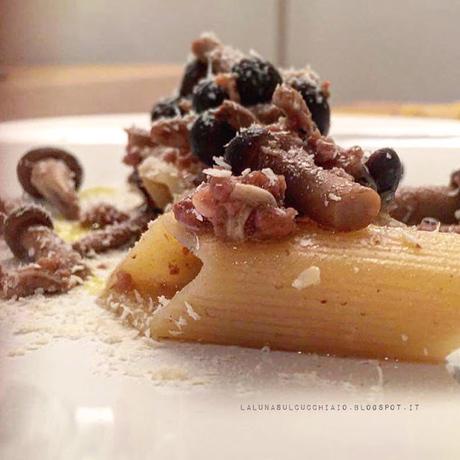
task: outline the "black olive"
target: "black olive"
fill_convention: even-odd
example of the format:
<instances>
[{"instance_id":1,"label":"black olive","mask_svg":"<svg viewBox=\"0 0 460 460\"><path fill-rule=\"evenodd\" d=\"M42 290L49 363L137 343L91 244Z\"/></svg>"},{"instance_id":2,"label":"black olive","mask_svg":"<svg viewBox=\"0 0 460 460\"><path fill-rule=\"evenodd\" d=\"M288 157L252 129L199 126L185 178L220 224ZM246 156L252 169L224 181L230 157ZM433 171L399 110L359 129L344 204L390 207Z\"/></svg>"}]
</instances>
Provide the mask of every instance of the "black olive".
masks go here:
<instances>
[{"instance_id":1,"label":"black olive","mask_svg":"<svg viewBox=\"0 0 460 460\"><path fill-rule=\"evenodd\" d=\"M224 158L227 163L231 165L234 174L240 174L245 169L252 166L252 156L254 155L267 134L266 129L254 126L242 131L227 144L225 148Z\"/></svg>"},{"instance_id":2,"label":"black olive","mask_svg":"<svg viewBox=\"0 0 460 460\"><path fill-rule=\"evenodd\" d=\"M269 62L256 57L245 58L233 66L232 71L236 76L237 87L242 105L252 105L270 101L276 86L282 83L282 79L280 74L276 68Z\"/></svg>"},{"instance_id":3,"label":"black olive","mask_svg":"<svg viewBox=\"0 0 460 460\"><path fill-rule=\"evenodd\" d=\"M194 109L198 114L208 109L217 107L222 104L224 100L229 98L228 93L214 82L215 81L209 80L204 80L197 84L194 89L193 92L192 104Z\"/></svg>"},{"instance_id":4,"label":"black olive","mask_svg":"<svg viewBox=\"0 0 460 460\"><path fill-rule=\"evenodd\" d=\"M180 109L177 104L177 98L173 97L168 97L170 98L165 98L155 103L151 111L151 120L152 122L160 118L172 118L180 115L183 113Z\"/></svg>"},{"instance_id":5,"label":"black olive","mask_svg":"<svg viewBox=\"0 0 460 460\"><path fill-rule=\"evenodd\" d=\"M330 128L330 108L328 99L319 87L303 79L295 79L290 83L293 88L300 92L304 100L312 115L312 118L322 135L327 135Z\"/></svg>"},{"instance_id":6,"label":"black olive","mask_svg":"<svg viewBox=\"0 0 460 460\"><path fill-rule=\"evenodd\" d=\"M392 199L401 179L403 170L401 162L396 152L390 148L383 148L374 152L368 159L365 164L375 184L377 191L384 201L388 201Z\"/></svg>"},{"instance_id":7,"label":"black olive","mask_svg":"<svg viewBox=\"0 0 460 460\"><path fill-rule=\"evenodd\" d=\"M208 70L208 65L196 59L194 59L187 64L185 68L183 77L180 85L179 94L182 97L186 97L191 95L196 84L201 80L206 77Z\"/></svg>"},{"instance_id":8,"label":"black olive","mask_svg":"<svg viewBox=\"0 0 460 460\"><path fill-rule=\"evenodd\" d=\"M213 161L213 156L221 156L224 151L224 146L235 136L237 131L227 121L216 118L214 114L210 111L205 111L195 121L190 132L190 141L192 152L202 161L208 165L212 165Z\"/></svg>"}]
</instances>

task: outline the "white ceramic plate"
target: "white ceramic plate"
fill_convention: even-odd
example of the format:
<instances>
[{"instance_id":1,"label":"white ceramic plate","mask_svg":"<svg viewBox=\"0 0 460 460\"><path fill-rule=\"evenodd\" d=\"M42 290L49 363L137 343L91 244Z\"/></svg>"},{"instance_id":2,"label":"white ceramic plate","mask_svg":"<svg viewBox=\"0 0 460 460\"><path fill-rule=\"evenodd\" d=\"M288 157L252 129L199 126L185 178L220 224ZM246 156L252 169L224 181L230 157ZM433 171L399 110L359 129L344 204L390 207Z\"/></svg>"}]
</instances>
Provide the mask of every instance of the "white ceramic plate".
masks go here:
<instances>
[{"instance_id":1,"label":"white ceramic plate","mask_svg":"<svg viewBox=\"0 0 460 460\"><path fill-rule=\"evenodd\" d=\"M22 308L21 316L31 330L22 329L1 312L7 308L0 304L0 459L231 459L360 458L459 459L460 387L454 370L441 366L359 360L192 344L149 345L117 329L119 322L88 299L88 305L80 310L63 300L58 323L51 317L46 339L29 340L25 349L17 350L17 337L36 333L29 322L38 316ZM121 184L128 171L121 163L125 139L122 129L133 124L148 125L147 115L127 114L23 121L0 124L0 193L12 196L18 192L15 176L17 158L30 147L53 144L66 147L75 152L84 163L86 175L85 186ZM438 120L376 117L338 116L333 119L333 134L342 145L359 144L369 149L391 145L398 151L406 167L406 184L445 184L452 169L460 167L460 122ZM106 334L112 323L120 340ZM79 327L88 328L84 334L71 328L72 321ZM58 324L58 331L62 338L53 338L53 324Z\"/></svg>"}]
</instances>

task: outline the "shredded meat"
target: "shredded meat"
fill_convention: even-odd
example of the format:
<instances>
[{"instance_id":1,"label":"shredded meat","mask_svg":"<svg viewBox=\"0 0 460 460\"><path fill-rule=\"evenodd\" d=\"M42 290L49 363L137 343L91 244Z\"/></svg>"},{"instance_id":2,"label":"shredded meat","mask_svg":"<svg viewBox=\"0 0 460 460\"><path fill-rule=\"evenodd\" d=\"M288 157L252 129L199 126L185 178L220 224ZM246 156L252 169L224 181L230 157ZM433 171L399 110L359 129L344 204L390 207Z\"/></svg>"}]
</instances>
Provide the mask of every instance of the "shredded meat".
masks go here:
<instances>
[{"instance_id":1,"label":"shredded meat","mask_svg":"<svg viewBox=\"0 0 460 460\"><path fill-rule=\"evenodd\" d=\"M293 81L297 80L301 80L306 81L310 83L314 86L317 86L320 82L320 77L308 66L301 69L293 69L295 68L283 69L281 70L283 81L289 85L291 85Z\"/></svg>"},{"instance_id":2,"label":"shredded meat","mask_svg":"<svg viewBox=\"0 0 460 460\"><path fill-rule=\"evenodd\" d=\"M342 148L336 144L331 138L320 137L318 138L309 139L308 145L314 155L316 164L326 169L338 168L342 169L355 178L359 180L368 174L364 165L364 152L358 145L347 149Z\"/></svg>"},{"instance_id":3,"label":"shredded meat","mask_svg":"<svg viewBox=\"0 0 460 460\"><path fill-rule=\"evenodd\" d=\"M149 223L156 215L153 211L147 210L143 207L134 211L132 215L127 220L107 226L102 229L94 231L73 244L73 249L80 254L85 255L92 253L100 253L123 246L137 239L146 229Z\"/></svg>"},{"instance_id":4,"label":"shredded meat","mask_svg":"<svg viewBox=\"0 0 460 460\"><path fill-rule=\"evenodd\" d=\"M256 171L242 176L236 177L220 172L225 170L211 170L208 174L212 174L207 182L198 187L194 194L174 205L173 209L176 219L193 231L199 233L206 233L212 228L216 236L224 240L240 241L248 238L259 239L281 238L290 234L295 230L295 217L297 213L293 208L284 208L283 204L286 187L283 177L276 175L267 169L263 171Z\"/></svg>"},{"instance_id":5,"label":"shredded meat","mask_svg":"<svg viewBox=\"0 0 460 460\"><path fill-rule=\"evenodd\" d=\"M322 136L311 118L311 114L300 93L294 89L286 85L281 85L275 91L273 98L273 102L286 116L285 127L290 133L291 138L297 133L301 138L307 138L306 145L306 149L314 155L316 164L326 169L341 168L356 179L360 179L366 176L366 170L363 163L364 153L360 147L353 147L348 149L344 149L339 146L330 138ZM283 129L283 122L281 126Z\"/></svg>"},{"instance_id":6,"label":"shredded meat","mask_svg":"<svg viewBox=\"0 0 460 460\"><path fill-rule=\"evenodd\" d=\"M20 242L27 249L29 258L34 262L25 266L10 270L0 267L0 284L2 293L5 298L20 297L32 295L38 291L49 293L61 293L69 290L78 284L88 275L89 271L83 263L81 256L60 239L52 230L47 227L36 226L30 228L22 233Z\"/></svg>"},{"instance_id":7,"label":"shredded meat","mask_svg":"<svg viewBox=\"0 0 460 460\"><path fill-rule=\"evenodd\" d=\"M164 146L174 147L190 151L189 134L189 130L195 118L195 115L191 114L182 117L168 118L162 118L157 120L152 124L151 133L151 138L153 142Z\"/></svg>"},{"instance_id":8,"label":"shredded meat","mask_svg":"<svg viewBox=\"0 0 460 460\"><path fill-rule=\"evenodd\" d=\"M236 80L234 75L230 73L219 73L215 78L215 83L219 86L226 91L229 96L230 100L239 103L240 99L239 93L237 87Z\"/></svg>"},{"instance_id":9,"label":"shredded meat","mask_svg":"<svg viewBox=\"0 0 460 460\"><path fill-rule=\"evenodd\" d=\"M271 103L261 103L250 107L251 112L252 112L260 123L265 124L271 124L276 123L283 114L283 113L278 107Z\"/></svg>"},{"instance_id":10,"label":"shredded meat","mask_svg":"<svg viewBox=\"0 0 460 460\"><path fill-rule=\"evenodd\" d=\"M151 149L158 145L154 142L153 142L148 131L136 127L132 127L125 130L128 136L128 142L126 148L126 154L123 159L124 163L131 166L137 166L147 154L149 154Z\"/></svg>"},{"instance_id":11,"label":"shredded meat","mask_svg":"<svg viewBox=\"0 0 460 460\"><path fill-rule=\"evenodd\" d=\"M272 100L273 104L279 108L286 116L286 128L290 131L298 132L302 135L308 137L313 136L320 137L319 131L312 119L311 114L302 96L299 92L287 85L279 85L273 94Z\"/></svg>"},{"instance_id":12,"label":"shredded meat","mask_svg":"<svg viewBox=\"0 0 460 460\"><path fill-rule=\"evenodd\" d=\"M187 171L191 173L197 173L203 169L205 165L200 162L199 158L194 155L190 150L183 150L175 148L168 148L162 153L161 157L165 162L173 164L179 171Z\"/></svg>"},{"instance_id":13,"label":"shredded meat","mask_svg":"<svg viewBox=\"0 0 460 460\"><path fill-rule=\"evenodd\" d=\"M217 119L221 119L227 121L231 126L237 130L244 127L248 127L252 124L257 122L256 118L251 111L247 109L239 104L229 100L225 100L216 110L215 108L214 114Z\"/></svg>"},{"instance_id":14,"label":"shredded meat","mask_svg":"<svg viewBox=\"0 0 460 460\"><path fill-rule=\"evenodd\" d=\"M128 214L119 210L111 204L107 203L100 203L85 211L82 215L80 219L80 223L83 227L102 228L106 227L108 225L125 221L129 218Z\"/></svg>"},{"instance_id":15,"label":"shredded meat","mask_svg":"<svg viewBox=\"0 0 460 460\"><path fill-rule=\"evenodd\" d=\"M243 53L229 46L223 45L214 34L205 33L192 42L192 53L202 62L210 64L211 68L214 73L227 73L231 71L232 67L244 57Z\"/></svg>"}]
</instances>

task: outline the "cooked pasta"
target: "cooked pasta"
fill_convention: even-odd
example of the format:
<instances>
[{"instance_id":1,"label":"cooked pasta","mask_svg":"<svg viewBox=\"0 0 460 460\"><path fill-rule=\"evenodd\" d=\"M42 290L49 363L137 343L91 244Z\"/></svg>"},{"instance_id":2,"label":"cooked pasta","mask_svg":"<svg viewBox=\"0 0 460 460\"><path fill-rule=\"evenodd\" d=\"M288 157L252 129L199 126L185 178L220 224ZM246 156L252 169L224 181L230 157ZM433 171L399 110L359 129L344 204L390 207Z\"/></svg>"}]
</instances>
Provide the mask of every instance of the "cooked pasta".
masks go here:
<instances>
[{"instance_id":1,"label":"cooked pasta","mask_svg":"<svg viewBox=\"0 0 460 460\"><path fill-rule=\"evenodd\" d=\"M401 228L370 226L361 231L349 233L330 233L310 224L301 224L298 233L283 240L264 242L225 243L211 235L197 236L187 231L168 214L156 221L111 277L104 295L104 301L128 309L130 320L142 318L136 325L154 337L257 347L269 346L275 349L421 361L441 361L460 344L460 312L458 299L460 295L460 259L451 255L460 252L460 239L455 235ZM129 278L129 283L120 285L119 279ZM190 248L194 256L184 248Z\"/></svg>"}]
</instances>

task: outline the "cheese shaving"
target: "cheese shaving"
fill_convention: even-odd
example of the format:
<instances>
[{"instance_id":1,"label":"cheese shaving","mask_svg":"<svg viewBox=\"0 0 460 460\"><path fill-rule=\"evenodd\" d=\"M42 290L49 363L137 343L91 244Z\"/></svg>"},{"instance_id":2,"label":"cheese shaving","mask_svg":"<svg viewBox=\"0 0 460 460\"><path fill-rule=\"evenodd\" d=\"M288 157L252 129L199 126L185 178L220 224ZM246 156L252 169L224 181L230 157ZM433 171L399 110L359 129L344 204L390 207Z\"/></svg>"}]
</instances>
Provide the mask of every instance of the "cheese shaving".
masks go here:
<instances>
[{"instance_id":1,"label":"cheese shaving","mask_svg":"<svg viewBox=\"0 0 460 460\"><path fill-rule=\"evenodd\" d=\"M222 156L213 156L213 160L216 165L221 167L227 170L230 170L231 172L231 166L226 162Z\"/></svg>"},{"instance_id":2,"label":"cheese shaving","mask_svg":"<svg viewBox=\"0 0 460 460\"><path fill-rule=\"evenodd\" d=\"M252 206L264 205L265 204L270 205L276 207L277 205L276 201L274 197L271 193L266 190L256 186L248 184L237 183L231 194L231 197L245 202Z\"/></svg>"},{"instance_id":3,"label":"cheese shaving","mask_svg":"<svg viewBox=\"0 0 460 460\"><path fill-rule=\"evenodd\" d=\"M186 301L184 302L186 309L187 313L192 319L196 321L201 319L201 317L193 308L191 304Z\"/></svg>"},{"instance_id":4,"label":"cheese shaving","mask_svg":"<svg viewBox=\"0 0 460 460\"><path fill-rule=\"evenodd\" d=\"M209 176L218 177L229 177L232 175L231 171L226 169L207 168L203 170L203 173Z\"/></svg>"},{"instance_id":5,"label":"cheese shaving","mask_svg":"<svg viewBox=\"0 0 460 460\"><path fill-rule=\"evenodd\" d=\"M292 287L300 290L310 286L317 285L321 283L320 274L320 268L316 266L311 266L300 273L296 279L292 283Z\"/></svg>"}]
</instances>

